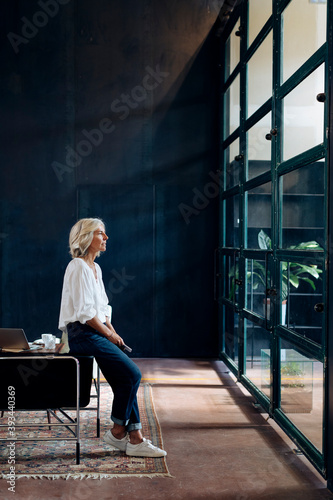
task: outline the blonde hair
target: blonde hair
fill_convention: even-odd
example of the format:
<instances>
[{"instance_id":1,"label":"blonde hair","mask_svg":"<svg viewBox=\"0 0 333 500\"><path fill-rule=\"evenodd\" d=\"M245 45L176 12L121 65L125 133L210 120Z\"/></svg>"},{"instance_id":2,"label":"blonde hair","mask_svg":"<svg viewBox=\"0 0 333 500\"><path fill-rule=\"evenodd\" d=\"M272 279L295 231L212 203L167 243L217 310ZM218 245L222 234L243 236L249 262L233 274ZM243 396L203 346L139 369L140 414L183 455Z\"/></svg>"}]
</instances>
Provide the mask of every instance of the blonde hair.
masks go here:
<instances>
[{"instance_id":1,"label":"blonde hair","mask_svg":"<svg viewBox=\"0 0 333 500\"><path fill-rule=\"evenodd\" d=\"M94 233L101 225L105 227L104 223L101 219L95 218L85 218L77 221L70 231L69 240L70 253L74 259L75 258L85 256L90 245L93 239ZM99 258L100 252L97 255Z\"/></svg>"}]
</instances>

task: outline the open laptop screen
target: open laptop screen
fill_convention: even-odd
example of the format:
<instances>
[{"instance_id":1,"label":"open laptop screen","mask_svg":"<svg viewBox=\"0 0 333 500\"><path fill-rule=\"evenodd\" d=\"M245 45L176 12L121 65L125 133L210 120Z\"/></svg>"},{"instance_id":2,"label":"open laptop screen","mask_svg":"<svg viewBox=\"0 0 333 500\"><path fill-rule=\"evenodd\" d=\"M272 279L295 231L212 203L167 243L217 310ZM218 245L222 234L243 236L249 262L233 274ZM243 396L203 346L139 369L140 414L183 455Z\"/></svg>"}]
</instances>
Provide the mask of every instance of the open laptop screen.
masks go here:
<instances>
[{"instance_id":1,"label":"open laptop screen","mask_svg":"<svg viewBox=\"0 0 333 500\"><path fill-rule=\"evenodd\" d=\"M23 329L7 328L0 328L0 348L5 351L6 350L14 352L26 351L31 349Z\"/></svg>"}]
</instances>

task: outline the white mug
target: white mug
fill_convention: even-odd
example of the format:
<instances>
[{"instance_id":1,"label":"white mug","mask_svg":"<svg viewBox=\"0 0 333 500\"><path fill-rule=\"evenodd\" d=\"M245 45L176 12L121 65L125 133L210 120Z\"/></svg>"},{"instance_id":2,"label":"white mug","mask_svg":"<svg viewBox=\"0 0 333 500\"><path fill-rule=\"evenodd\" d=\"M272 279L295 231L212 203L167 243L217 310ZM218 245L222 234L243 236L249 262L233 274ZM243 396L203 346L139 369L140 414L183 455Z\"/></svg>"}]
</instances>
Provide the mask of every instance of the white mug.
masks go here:
<instances>
[{"instance_id":1,"label":"white mug","mask_svg":"<svg viewBox=\"0 0 333 500\"><path fill-rule=\"evenodd\" d=\"M45 349L54 349L55 347L55 336L51 334L42 334L42 341L43 339Z\"/></svg>"}]
</instances>

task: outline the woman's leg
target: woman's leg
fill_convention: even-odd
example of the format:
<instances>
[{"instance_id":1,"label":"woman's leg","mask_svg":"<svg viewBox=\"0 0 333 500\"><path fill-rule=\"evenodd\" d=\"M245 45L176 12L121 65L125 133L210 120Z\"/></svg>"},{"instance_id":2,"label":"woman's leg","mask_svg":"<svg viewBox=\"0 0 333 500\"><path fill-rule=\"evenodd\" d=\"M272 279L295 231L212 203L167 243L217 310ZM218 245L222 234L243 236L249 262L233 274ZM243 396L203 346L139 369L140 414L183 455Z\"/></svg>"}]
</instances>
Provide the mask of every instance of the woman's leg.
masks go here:
<instances>
[{"instance_id":1,"label":"woman's leg","mask_svg":"<svg viewBox=\"0 0 333 500\"><path fill-rule=\"evenodd\" d=\"M114 396L111 419L115 423L122 426L126 426L127 430L130 431L141 429L140 417L137 399L137 393L141 380L141 372L134 362L116 346L110 349L118 350L112 358L101 355L96 355L95 358L104 376L113 390Z\"/></svg>"},{"instance_id":2,"label":"woman's leg","mask_svg":"<svg viewBox=\"0 0 333 500\"><path fill-rule=\"evenodd\" d=\"M114 398L111 416L112 421L121 426L125 426L128 431L132 431L141 429L140 417L136 394L140 384L141 378L141 372L134 362L120 349L104 337L97 333L86 325L74 323L68 327L68 333L70 353L77 354L93 355L101 369L103 374L113 390Z\"/></svg>"},{"instance_id":3,"label":"woman's leg","mask_svg":"<svg viewBox=\"0 0 333 500\"><path fill-rule=\"evenodd\" d=\"M68 334L70 353L77 354L93 355L100 367L103 374L114 392L114 398L111 419L114 423L114 428L107 432L104 438L106 442L132 456L162 457L166 455L165 451L155 446L151 442L142 437L139 411L136 394L141 380L141 372L132 360L119 348L97 332L84 325L75 323L68 327ZM126 431L131 435L129 443Z\"/></svg>"}]
</instances>

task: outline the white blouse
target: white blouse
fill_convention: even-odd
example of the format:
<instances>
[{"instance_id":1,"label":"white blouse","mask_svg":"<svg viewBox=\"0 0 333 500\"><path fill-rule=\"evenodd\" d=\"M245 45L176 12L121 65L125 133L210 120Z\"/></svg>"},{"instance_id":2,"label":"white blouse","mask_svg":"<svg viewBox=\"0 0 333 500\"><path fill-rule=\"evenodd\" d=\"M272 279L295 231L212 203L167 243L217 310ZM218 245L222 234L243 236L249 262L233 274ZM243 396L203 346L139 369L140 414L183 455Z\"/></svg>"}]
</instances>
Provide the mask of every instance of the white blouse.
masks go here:
<instances>
[{"instance_id":1,"label":"white blouse","mask_svg":"<svg viewBox=\"0 0 333 500\"><path fill-rule=\"evenodd\" d=\"M67 324L77 321L83 324L97 316L103 324L106 320L106 316L111 320L112 308L108 303L108 299L102 279L102 272L100 266L95 262L97 273L97 282L93 271L83 259L79 258L74 258L67 266L64 277L61 302L59 322L59 329L67 333Z\"/></svg>"}]
</instances>

